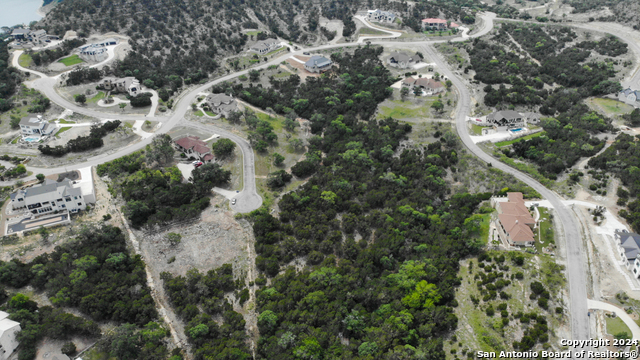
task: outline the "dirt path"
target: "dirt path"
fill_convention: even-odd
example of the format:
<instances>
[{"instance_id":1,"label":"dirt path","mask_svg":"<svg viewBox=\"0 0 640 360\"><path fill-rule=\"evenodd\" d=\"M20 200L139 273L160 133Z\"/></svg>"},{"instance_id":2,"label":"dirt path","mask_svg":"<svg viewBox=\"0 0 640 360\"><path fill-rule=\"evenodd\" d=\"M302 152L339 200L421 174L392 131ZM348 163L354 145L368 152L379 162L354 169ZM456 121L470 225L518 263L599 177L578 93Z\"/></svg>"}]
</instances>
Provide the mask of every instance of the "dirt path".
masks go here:
<instances>
[{"instance_id":1,"label":"dirt path","mask_svg":"<svg viewBox=\"0 0 640 360\"><path fill-rule=\"evenodd\" d=\"M541 63L530 55L527 51L523 49L521 45L513 38L511 34L507 33L507 36L508 34L510 40L518 47L520 51L526 55L530 60L534 62L539 66L541 66Z\"/></svg>"},{"instance_id":2,"label":"dirt path","mask_svg":"<svg viewBox=\"0 0 640 360\"><path fill-rule=\"evenodd\" d=\"M147 283L159 314L168 326L175 346L185 349L186 359L188 360L192 359L191 352L188 351L189 345L182 323L167 302L162 286L156 287L153 277L145 260L145 271L147 278ZM119 214L129 236L129 240L136 254L142 256L144 261L145 257L140 248L140 244L131 229L123 214L114 207L112 212Z\"/></svg>"}]
</instances>

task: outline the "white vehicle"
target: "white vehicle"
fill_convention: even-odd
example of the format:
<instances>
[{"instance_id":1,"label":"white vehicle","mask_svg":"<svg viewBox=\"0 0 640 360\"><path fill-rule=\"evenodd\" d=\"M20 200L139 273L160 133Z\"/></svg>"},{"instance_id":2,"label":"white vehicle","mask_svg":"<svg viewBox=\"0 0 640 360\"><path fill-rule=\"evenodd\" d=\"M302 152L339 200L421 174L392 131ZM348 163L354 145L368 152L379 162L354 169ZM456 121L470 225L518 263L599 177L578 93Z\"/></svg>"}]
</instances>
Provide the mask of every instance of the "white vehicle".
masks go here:
<instances>
[{"instance_id":1,"label":"white vehicle","mask_svg":"<svg viewBox=\"0 0 640 360\"><path fill-rule=\"evenodd\" d=\"M235 205L236 203L236 199L234 198L233 200L232 198L231 205Z\"/></svg>"}]
</instances>

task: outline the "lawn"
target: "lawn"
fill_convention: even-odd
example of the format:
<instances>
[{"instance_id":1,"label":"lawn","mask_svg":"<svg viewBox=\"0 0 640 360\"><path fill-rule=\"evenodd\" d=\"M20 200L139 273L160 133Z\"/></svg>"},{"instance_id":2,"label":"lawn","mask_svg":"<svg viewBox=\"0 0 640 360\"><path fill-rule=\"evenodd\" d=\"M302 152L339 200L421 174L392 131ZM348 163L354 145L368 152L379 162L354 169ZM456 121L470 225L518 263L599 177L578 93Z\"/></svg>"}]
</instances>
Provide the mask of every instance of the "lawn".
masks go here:
<instances>
[{"instance_id":1,"label":"lawn","mask_svg":"<svg viewBox=\"0 0 640 360\"><path fill-rule=\"evenodd\" d=\"M100 100L105 98L105 92L101 91L99 91L96 95L90 98L88 98L86 102L89 103L96 103Z\"/></svg>"},{"instance_id":2,"label":"lawn","mask_svg":"<svg viewBox=\"0 0 640 360\"><path fill-rule=\"evenodd\" d=\"M605 115L609 116L614 115L628 114L633 111L634 107L619 101L611 99L605 98L594 98L590 101L595 105L605 111Z\"/></svg>"},{"instance_id":3,"label":"lawn","mask_svg":"<svg viewBox=\"0 0 640 360\"><path fill-rule=\"evenodd\" d=\"M630 337L632 333L628 326L618 317L613 318L607 317L606 318L606 323L607 333L614 336L617 334L624 332Z\"/></svg>"},{"instance_id":4,"label":"lawn","mask_svg":"<svg viewBox=\"0 0 640 360\"><path fill-rule=\"evenodd\" d=\"M480 223L479 239L483 244L487 244L488 240L491 217L493 212L485 214L482 214L482 220Z\"/></svg>"},{"instance_id":5,"label":"lawn","mask_svg":"<svg viewBox=\"0 0 640 360\"><path fill-rule=\"evenodd\" d=\"M204 114L201 110L197 110L199 111L194 112L194 115L199 117L203 117L204 115Z\"/></svg>"},{"instance_id":6,"label":"lawn","mask_svg":"<svg viewBox=\"0 0 640 360\"><path fill-rule=\"evenodd\" d=\"M64 119L58 119L59 123L62 124L74 124L77 122L68 121Z\"/></svg>"},{"instance_id":7,"label":"lawn","mask_svg":"<svg viewBox=\"0 0 640 360\"><path fill-rule=\"evenodd\" d=\"M70 66L84 62L77 54L74 54L74 55L58 60L58 62L62 63L66 66Z\"/></svg>"},{"instance_id":8,"label":"lawn","mask_svg":"<svg viewBox=\"0 0 640 360\"><path fill-rule=\"evenodd\" d=\"M25 53L21 54L18 60L20 66L27 68L31 65L33 61L31 55L27 54L28 53Z\"/></svg>"},{"instance_id":9,"label":"lawn","mask_svg":"<svg viewBox=\"0 0 640 360\"><path fill-rule=\"evenodd\" d=\"M476 136L482 135L482 130L484 127L475 124L471 124L471 134L474 135L478 135Z\"/></svg>"},{"instance_id":10,"label":"lawn","mask_svg":"<svg viewBox=\"0 0 640 360\"><path fill-rule=\"evenodd\" d=\"M136 121L125 121L124 124L125 128L133 128L133 126L135 122Z\"/></svg>"},{"instance_id":11,"label":"lawn","mask_svg":"<svg viewBox=\"0 0 640 360\"><path fill-rule=\"evenodd\" d=\"M255 31L247 31L246 34L248 36L257 36L260 32L261 34L261 31L257 31L257 30Z\"/></svg>"},{"instance_id":12,"label":"lawn","mask_svg":"<svg viewBox=\"0 0 640 360\"><path fill-rule=\"evenodd\" d=\"M517 142L522 141L530 140L530 139L544 135L547 132L543 131L536 133L532 134L519 138L512 140L505 141L494 143L498 147L502 147L510 145Z\"/></svg>"},{"instance_id":13,"label":"lawn","mask_svg":"<svg viewBox=\"0 0 640 360\"><path fill-rule=\"evenodd\" d=\"M395 119L410 118L414 118L433 117L431 113L430 106L433 100L428 100L421 106L414 106L410 101L405 102L398 100L389 101L396 106L380 106L380 113L379 117L391 117Z\"/></svg>"},{"instance_id":14,"label":"lawn","mask_svg":"<svg viewBox=\"0 0 640 360\"><path fill-rule=\"evenodd\" d=\"M281 47L281 48L274 50L266 54L265 56L270 56L283 51L287 49L287 47Z\"/></svg>"},{"instance_id":15,"label":"lawn","mask_svg":"<svg viewBox=\"0 0 640 360\"><path fill-rule=\"evenodd\" d=\"M70 130L73 127L63 127L59 129L55 135L56 136L58 136L66 131Z\"/></svg>"},{"instance_id":16,"label":"lawn","mask_svg":"<svg viewBox=\"0 0 640 360\"><path fill-rule=\"evenodd\" d=\"M361 29L360 27L359 34L362 35L389 35L388 33L370 28L366 27L362 27Z\"/></svg>"},{"instance_id":17,"label":"lawn","mask_svg":"<svg viewBox=\"0 0 640 360\"><path fill-rule=\"evenodd\" d=\"M547 247L550 243L555 244L555 235L553 225L553 221L550 217L550 213L548 209L542 207L538 207L538 211L540 212L540 217L539 228L534 230L535 240L535 246L539 253L541 253L543 247Z\"/></svg>"}]
</instances>

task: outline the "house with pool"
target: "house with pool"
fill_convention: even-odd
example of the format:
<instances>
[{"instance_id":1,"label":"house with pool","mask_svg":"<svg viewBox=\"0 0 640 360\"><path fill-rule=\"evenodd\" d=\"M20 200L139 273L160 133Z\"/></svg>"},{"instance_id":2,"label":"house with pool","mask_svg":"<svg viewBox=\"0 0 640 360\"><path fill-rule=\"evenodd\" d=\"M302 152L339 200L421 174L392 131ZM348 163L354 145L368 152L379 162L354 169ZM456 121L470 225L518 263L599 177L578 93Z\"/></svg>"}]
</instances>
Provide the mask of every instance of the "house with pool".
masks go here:
<instances>
[{"instance_id":1,"label":"house with pool","mask_svg":"<svg viewBox=\"0 0 640 360\"><path fill-rule=\"evenodd\" d=\"M53 133L56 129L56 125L43 120L42 115L28 115L30 116L23 117L19 123L20 128L22 136L25 141L38 141L41 137L49 135Z\"/></svg>"}]
</instances>

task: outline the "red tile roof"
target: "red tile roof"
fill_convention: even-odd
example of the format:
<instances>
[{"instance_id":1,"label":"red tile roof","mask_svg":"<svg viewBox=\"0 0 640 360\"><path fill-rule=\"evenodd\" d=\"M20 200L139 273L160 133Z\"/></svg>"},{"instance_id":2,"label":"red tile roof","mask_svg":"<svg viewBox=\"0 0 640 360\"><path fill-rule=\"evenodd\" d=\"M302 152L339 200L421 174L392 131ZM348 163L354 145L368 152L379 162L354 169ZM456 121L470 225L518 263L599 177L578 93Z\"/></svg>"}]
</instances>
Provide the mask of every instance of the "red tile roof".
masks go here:
<instances>
[{"instance_id":1,"label":"red tile roof","mask_svg":"<svg viewBox=\"0 0 640 360\"><path fill-rule=\"evenodd\" d=\"M534 234L529 225L535 225L535 221L526 208L522 193L518 192L507 193L508 202L500 202L499 205L502 213L498 215L500 222L514 242L534 242Z\"/></svg>"},{"instance_id":2,"label":"red tile roof","mask_svg":"<svg viewBox=\"0 0 640 360\"><path fill-rule=\"evenodd\" d=\"M446 20L435 18L428 18L421 21L424 23L442 23L446 24L447 22Z\"/></svg>"},{"instance_id":3,"label":"red tile roof","mask_svg":"<svg viewBox=\"0 0 640 360\"><path fill-rule=\"evenodd\" d=\"M198 136L186 136L174 142L178 145L186 149L190 149L194 147L195 145L199 145L206 146L206 142L199 140Z\"/></svg>"},{"instance_id":4,"label":"red tile roof","mask_svg":"<svg viewBox=\"0 0 640 360\"><path fill-rule=\"evenodd\" d=\"M203 154L210 153L210 149L206 146L201 144L196 144L192 149L200 154Z\"/></svg>"},{"instance_id":5,"label":"red tile roof","mask_svg":"<svg viewBox=\"0 0 640 360\"><path fill-rule=\"evenodd\" d=\"M213 159L214 157L213 155L209 153L210 154L206 154L203 158L203 161L209 161Z\"/></svg>"}]
</instances>

